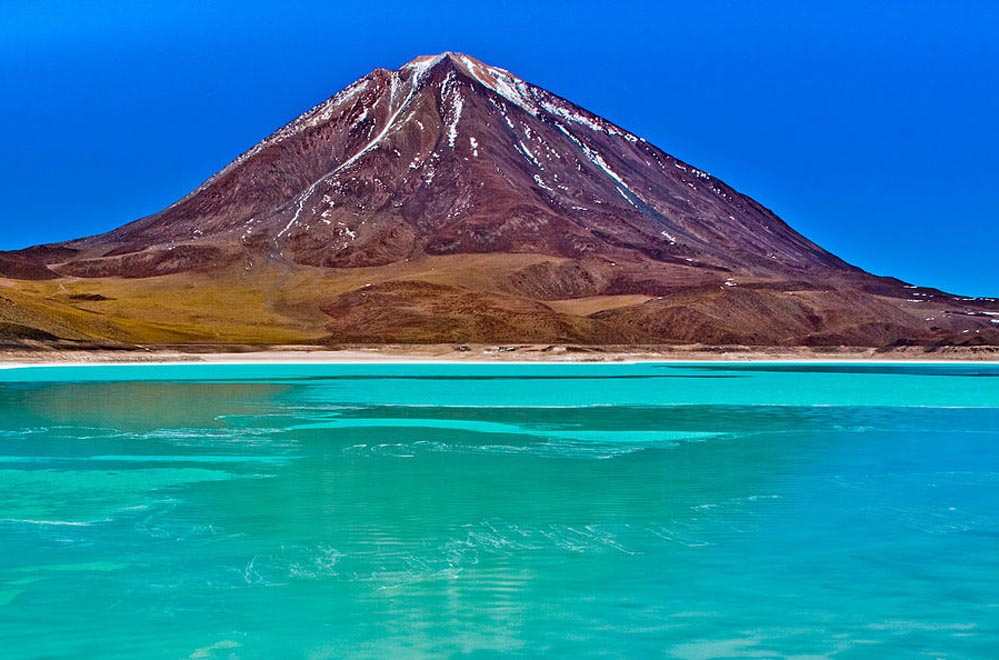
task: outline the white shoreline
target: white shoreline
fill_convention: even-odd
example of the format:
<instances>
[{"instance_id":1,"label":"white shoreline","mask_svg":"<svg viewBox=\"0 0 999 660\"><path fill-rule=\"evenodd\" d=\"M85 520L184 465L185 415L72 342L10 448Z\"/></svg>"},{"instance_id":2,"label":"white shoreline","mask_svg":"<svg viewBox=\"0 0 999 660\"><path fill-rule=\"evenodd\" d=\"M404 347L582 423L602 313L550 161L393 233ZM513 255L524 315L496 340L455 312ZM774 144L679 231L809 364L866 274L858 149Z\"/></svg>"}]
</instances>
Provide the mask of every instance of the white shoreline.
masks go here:
<instances>
[{"instance_id":1,"label":"white shoreline","mask_svg":"<svg viewBox=\"0 0 999 660\"><path fill-rule=\"evenodd\" d=\"M380 356L357 359L331 358L288 359L275 357L256 359L230 359L227 354L200 356L193 359L97 360L82 360L23 362L0 362L0 370L29 369L106 367L213 366L225 365L240 366L304 366L319 365L342 366L371 365L413 365L417 366L440 365L504 365L521 366L544 365L581 365L586 366L664 364L672 366L770 364L873 366L901 365L908 366L927 365L931 366L968 365L999 366L999 360L973 359L892 359L817 357L760 358L756 357L715 359L681 359L666 357L662 358L554 359L518 360L479 358L457 359L435 359L422 356Z\"/></svg>"},{"instance_id":2,"label":"white shoreline","mask_svg":"<svg viewBox=\"0 0 999 660\"><path fill-rule=\"evenodd\" d=\"M110 348L47 350L43 347L0 349L0 369L149 365L166 366L231 364L247 366L264 365L287 366L329 365L452 365L611 364L628 365L651 364L789 364L898 365L999 364L999 347L941 347L930 351L919 347L902 347L885 350L855 347L832 347L828 348L685 345L639 345L463 344L431 344L425 345L388 344L384 345L348 345L334 348L311 345L287 345L269 346L207 345L144 347L116 350Z\"/></svg>"}]
</instances>

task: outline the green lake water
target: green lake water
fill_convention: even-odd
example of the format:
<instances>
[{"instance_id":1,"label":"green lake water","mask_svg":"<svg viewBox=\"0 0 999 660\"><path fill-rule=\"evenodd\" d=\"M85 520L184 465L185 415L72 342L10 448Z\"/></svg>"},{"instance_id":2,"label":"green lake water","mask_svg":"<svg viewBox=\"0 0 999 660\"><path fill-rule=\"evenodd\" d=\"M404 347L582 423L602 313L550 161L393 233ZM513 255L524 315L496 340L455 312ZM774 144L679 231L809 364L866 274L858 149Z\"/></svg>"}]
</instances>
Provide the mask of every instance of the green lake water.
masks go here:
<instances>
[{"instance_id":1,"label":"green lake water","mask_svg":"<svg viewBox=\"0 0 999 660\"><path fill-rule=\"evenodd\" d=\"M993 660L999 656L999 367L986 365L756 364L449 365L207 365L0 369L0 658L475 658L758 658L941 658Z\"/></svg>"}]
</instances>

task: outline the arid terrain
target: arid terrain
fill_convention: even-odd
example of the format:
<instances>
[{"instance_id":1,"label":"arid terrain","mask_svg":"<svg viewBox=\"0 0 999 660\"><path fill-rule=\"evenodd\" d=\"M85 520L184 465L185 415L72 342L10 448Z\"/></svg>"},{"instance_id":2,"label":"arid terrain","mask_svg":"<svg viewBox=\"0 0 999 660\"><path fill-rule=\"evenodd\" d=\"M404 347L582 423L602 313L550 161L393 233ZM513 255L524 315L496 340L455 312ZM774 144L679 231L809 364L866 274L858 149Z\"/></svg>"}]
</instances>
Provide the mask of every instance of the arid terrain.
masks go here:
<instances>
[{"instance_id":1,"label":"arid terrain","mask_svg":"<svg viewBox=\"0 0 999 660\"><path fill-rule=\"evenodd\" d=\"M377 69L271 135L169 208L106 234L0 254L0 343L12 350L99 348L226 347L396 345L658 346L673 347L716 345L766 347L922 347L932 355L949 346L969 348L999 346L999 300L964 298L863 272L809 241L760 204L625 130L507 72L461 54L447 53L414 60L397 70Z\"/></svg>"}]
</instances>

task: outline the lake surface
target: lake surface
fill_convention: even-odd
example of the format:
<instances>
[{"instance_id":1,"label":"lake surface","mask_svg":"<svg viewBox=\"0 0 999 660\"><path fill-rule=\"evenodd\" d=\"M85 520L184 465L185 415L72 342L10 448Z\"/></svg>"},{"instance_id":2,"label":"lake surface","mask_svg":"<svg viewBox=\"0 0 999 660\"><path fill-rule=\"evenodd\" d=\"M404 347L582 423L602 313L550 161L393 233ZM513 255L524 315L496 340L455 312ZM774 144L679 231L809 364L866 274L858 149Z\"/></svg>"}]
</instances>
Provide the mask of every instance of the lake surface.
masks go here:
<instances>
[{"instance_id":1,"label":"lake surface","mask_svg":"<svg viewBox=\"0 0 999 660\"><path fill-rule=\"evenodd\" d=\"M995 658L999 656L999 366L736 364L612 365L210 365L0 369L0 655L5 658L676 658L687 660L714 658Z\"/></svg>"}]
</instances>

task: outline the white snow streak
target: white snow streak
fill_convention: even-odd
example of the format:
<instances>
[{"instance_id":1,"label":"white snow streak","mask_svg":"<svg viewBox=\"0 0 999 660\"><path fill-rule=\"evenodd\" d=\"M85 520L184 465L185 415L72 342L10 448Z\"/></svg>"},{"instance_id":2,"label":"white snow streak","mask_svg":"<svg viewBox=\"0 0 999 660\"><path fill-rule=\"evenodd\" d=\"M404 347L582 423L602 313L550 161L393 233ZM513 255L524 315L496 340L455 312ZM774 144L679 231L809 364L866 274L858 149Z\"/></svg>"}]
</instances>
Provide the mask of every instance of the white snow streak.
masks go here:
<instances>
[{"instance_id":1,"label":"white snow streak","mask_svg":"<svg viewBox=\"0 0 999 660\"><path fill-rule=\"evenodd\" d=\"M636 197L641 200L642 198L630 188L624 180L610 168L600 154L586 145L561 124L556 123L556 127L568 137L582 150L584 154L590 161L621 186Z\"/></svg>"},{"instance_id":2,"label":"white snow streak","mask_svg":"<svg viewBox=\"0 0 999 660\"><path fill-rule=\"evenodd\" d=\"M441 96L442 100L449 96L451 101L450 111L448 113L448 140L449 146L453 149L458 136L457 125L460 119L462 113L464 101L461 95L459 86L454 81L453 73L449 73L447 77L442 84L441 91Z\"/></svg>"},{"instance_id":3,"label":"white snow streak","mask_svg":"<svg viewBox=\"0 0 999 660\"><path fill-rule=\"evenodd\" d=\"M543 168L540 162L522 141L518 141L517 145L520 149L525 157L527 157L536 166L540 169L544 169Z\"/></svg>"},{"instance_id":4,"label":"white snow streak","mask_svg":"<svg viewBox=\"0 0 999 660\"><path fill-rule=\"evenodd\" d=\"M537 185L543 189L548 191L554 194L556 191L546 184L538 174L534 174L533 178Z\"/></svg>"},{"instance_id":5,"label":"white snow streak","mask_svg":"<svg viewBox=\"0 0 999 660\"><path fill-rule=\"evenodd\" d=\"M306 202L314 192L318 185L353 164L362 156L375 148L378 144L391 130L399 116L416 94L420 83L427 70L442 58L439 57L426 62L408 66L415 71L410 77L409 91L405 99L387 120L385 125L379 134L354 155L312 183L298 198L296 211L286 227L277 234L275 238L280 238L284 235L297 223ZM395 89L396 75L392 74L393 85L390 95L394 95Z\"/></svg>"}]
</instances>

